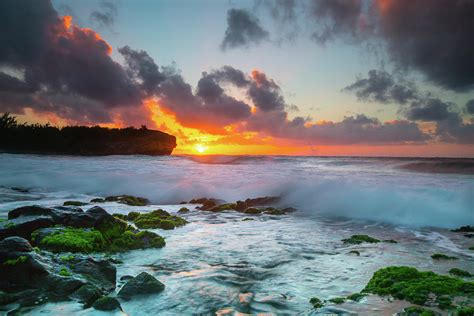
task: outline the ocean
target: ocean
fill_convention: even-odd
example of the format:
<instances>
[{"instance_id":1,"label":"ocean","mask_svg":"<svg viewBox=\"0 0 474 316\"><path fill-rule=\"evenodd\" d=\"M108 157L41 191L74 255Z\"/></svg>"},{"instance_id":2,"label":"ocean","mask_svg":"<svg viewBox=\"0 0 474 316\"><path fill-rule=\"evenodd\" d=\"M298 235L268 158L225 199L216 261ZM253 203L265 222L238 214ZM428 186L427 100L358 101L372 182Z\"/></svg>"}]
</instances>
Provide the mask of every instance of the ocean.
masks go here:
<instances>
[{"instance_id":1,"label":"ocean","mask_svg":"<svg viewBox=\"0 0 474 316\"><path fill-rule=\"evenodd\" d=\"M253 217L253 221L241 221L249 215L233 212L211 213L193 209L197 205L185 204L193 211L182 215L190 224L171 231L156 230L166 238L167 246L161 249L136 250L118 255L121 262L117 267L117 277L148 271L167 286L163 293L122 303L123 310L130 315L166 315L251 313L302 314L358 313L362 315L391 315L400 308L399 303L384 301L376 297L369 297L360 303L352 302L315 311L308 302L313 295L327 299L360 291L377 269L391 265L406 265L442 273L453 267L471 269L474 263L474 251L467 250L473 241L448 229L474 223L474 159L464 159L254 156L169 156L163 157L129 156L81 157L0 154L0 218L16 207L35 204L49 206L61 205L66 200L88 201L93 198L111 195L128 194L147 198L153 204L145 207L134 207L111 202L99 205L111 213L127 213L132 210L147 212L159 208L175 213L182 207L179 202L204 197L233 201L264 196L280 196L282 205L297 208L296 212L282 216L261 215ZM29 313L71 314L101 314L93 309L84 309L76 302L51 302L31 309ZM385 243L361 245L344 245L340 240L355 234L366 234L381 239L395 239L397 244ZM429 255L440 252L457 256L456 262L435 262ZM350 250L359 250L360 256L349 255Z\"/></svg>"}]
</instances>

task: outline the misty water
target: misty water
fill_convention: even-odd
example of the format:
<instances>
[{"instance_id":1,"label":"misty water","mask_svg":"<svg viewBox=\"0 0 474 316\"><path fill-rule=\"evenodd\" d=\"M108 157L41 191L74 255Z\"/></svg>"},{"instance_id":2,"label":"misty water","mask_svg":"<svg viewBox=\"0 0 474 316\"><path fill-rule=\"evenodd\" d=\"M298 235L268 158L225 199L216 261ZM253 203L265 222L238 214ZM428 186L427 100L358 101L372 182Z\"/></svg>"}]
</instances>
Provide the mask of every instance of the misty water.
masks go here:
<instances>
[{"instance_id":1,"label":"misty water","mask_svg":"<svg viewBox=\"0 0 474 316\"><path fill-rule=\"evenodd\" d=\"M474 224L474 175L461 172L453 174L409 171L402 168L408 164L425 160L360 158L279 157L147 157L141 156L77 157L0 154L0 216L4 217L8 211L16 207L35 204L50 206L61 205L66 200L88 201L92 198L118 194L129 194L148 198L154 204L146 207L135 207L114 203L100 204L111 213L127 213L132 210L145 212L160 208L175 214L182 205L178 202L200 197L212 197L231 201L262 196L281 196L283 205L298 208L297 212L282 216L260 215L254 216L233 212L213 213L195 210L196 205L186 205L192 212L182 215L190 224L172 231L154 230L166 238L166 247L159 249L137 250L117 255L123 263L117 265L117 276L132 275L147 271L165 284L167 288L162 293L121 302L125 313L131 315L166 315L255 313L298 314L358 313L364 315L391 315L401 307L396 304L370 296L359 303L351 302L336 306L330 304L316 312L307 301L314 296L324 299L360 292L376 269L392 265L406 265L445 274L453 267L471 270L474 263L474 252L467 250L470 240L448 230L463 225ZM83 310L80 304L73 302L59 302L45 304L28 311L32 314L102 314L92 309ZM340 240L354 234L367 234L376 238L397 240L398 244L384 243L346 246ZM457 256L456 262L435 262L429 256L436 252ZM28 188L28 194L15 191L12 187ZM360 256L348 254L352 250L359 250ZM252 217L254 221L241 221L246 217Z\"/></svg>"}]
</instances>

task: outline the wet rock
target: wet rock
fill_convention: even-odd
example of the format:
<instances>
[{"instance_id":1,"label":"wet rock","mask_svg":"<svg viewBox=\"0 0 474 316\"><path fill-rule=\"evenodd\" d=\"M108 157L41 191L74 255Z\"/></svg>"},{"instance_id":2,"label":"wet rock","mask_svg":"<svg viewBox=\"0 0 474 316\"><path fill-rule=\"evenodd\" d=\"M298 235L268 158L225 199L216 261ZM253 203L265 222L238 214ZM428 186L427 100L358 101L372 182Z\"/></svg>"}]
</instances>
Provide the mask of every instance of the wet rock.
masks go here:
<instances>
[{"instance_id":1,"label":"wet rock","mask_svg":"<svg viewBox=\"0 0 474 316\"><path fill-rule=\"evenodd\" d=\"M462 226L456 229L452 230L452 232L474 232L474 226L466 225L468 226Z\"/></svg>"},{"instance_id":2,"label":"wet rock","mask_svg":"<svg viewBox=\"0 0 474 316\"><path fill-rule=\"evenodd\" d=\"M178 213L182 214L187 213L191 212L190 211L188 208L184 207L183 207L179 209L178 212Z\"/></svg>"},{"instance_id":3,"label":"wet rock","mask_svg":"<svg viewBox=\"0 0 474 316\"><path fill-rule=\"evenodd\" d=\"M435 260L455 260L459 259L457 257L445 255L445 254L436 253L432 255L431 254L431 258Z\"/></svg>"},{"instance_id":4,"label":"wet rock","mask_svg":"<svg viewBox=\"0 0 474 316\"><path fill-rule=\"evenodd\" d=\"M280 198L278 197L260 197L256 198L252 198L254 199L249 198L245 200L245 203L247 207L263 206L267 206L271 205L276 204L280 201Z\"/></svg>"},{"instance_id":5,"label":"wet rock","mask_svg":"<svg viewBox=\"0 0 474 316\"><path fill-rule=\"evenodd\" d=\"M156 229L158 228L168 230L173 229L177 227L184 226L188 222L180 217L174 216L163 210L159 209L148 213L143 213L138 215L133 221L138 228L147 229Z\"/></svg>"},{"instance_id":6,"label":"wet rock","mask_svg":"<svg viewBox=\"0 0 474 316\"><path fill-rule=\"evenodd\" d=\"M40 228L51 227L54 225L54 221L49 217L35 217L29 216L26 218L22 218L0 223L0 240L12 236L17 236L25 238L30 240L31 233Z\"/></svg>"},{"instance_id":7,"label":"wet rock","mask_svg":"<svg viewBox=\"0 0 474 316\"><path fill-rule=\"evenodd\" d=\"M262 213L262 210L259 209L254 207L250 207L248 208L243 211L242 212L246 214L258 214Z\"/></svg>"},{"instance_id":8,"label":"wet rock","mask_svg":"<svg viewBox=\"0 0 474 316\"><path fill-rule=\"evenodd\" d=\"M103 260L97 260L90 257L75 259L69 262L69 266L73 272L83 275L87 275L92 280L95 285L105 291L111 291L115 289L116 281L116 267L111 263L109 259Z\"/></svg>"},{"instance_id":9,"label":"wet rock","mask_svg":"<svg viewBox=\"0 0 474 316\"><path fill-rule=\"evenodd\" d=\"M89 203L86 203L78 201L65 201L63 204L63 206L84 206L88 204Z\"/></svg>"},{"instance_id":10,"label":"wet rock","mask_svg":"<svg viewBox=\"0 0 474 316\"><path fill-rule=\"evenodd\" d=\"M31 205L33 206L26 206L17 208L13 210L8 213L8 219L13 219L17 218L21 216L47 216L54 217L55 213L53 209L36 205Z\"/></svg>"},{"instance_id":11,"label":"wet rock","mask_svg":"<svg viewBox=\"0 0 474 316\"><path fill-rule=\"evenodd\" d=\"M121 277L120 280L121 281L127 281L134 278L133 276L129 275L125 275Z\"/></svg>"},{"instance_id":12,"label":"wet rock","mask_svg":"<svg viewBox=\"0 0 474 316\"><path fill-rule=\"evenodd\" d=\"M362 292L376 294L383 296L390 295L401 300L405 300L418 305L433 305L433 301L441 309L453 309L462 298L467 299L474 294L474 283L464 281L460 279L438 274L428 271L419 271L412 267L398 266L384 268L376 271Z\"/></svg>"},{"instance_id":13,"label":"wet rock","mask_svg":"<svg viewBox=\"0 0 474 316\"><path fill-rule=\"evenodd\" d=\"M360 256L360 252L356 250L352 250L351 252L350 250L348 254L353 255Z\"/></svg>"},{"instance_id":14,"label":"wet rock","mask_svg":"<svg viewBox=\"0 0 474 316\"><path fill-rule=\"evenodd\" d=\"M82 286L71 295L71 298L78 300L79 302L84 304L84 307L89 307L98 299L103 295L103 293L100 289L93 285L87 284Z\"/></svg>"},{"instance_id":15,"label":"wet rock","mask_svg":"<svg viewBox=\"0 0 474 316\"><path fill-rule=\"evenodd\" d=\"M355 293L348 295L346 298L349 300L357 302L361 301L361 300L367 296L367 294L361 293Z\"/></svg>"},{"instance_id":16,"label":"wet rock","mask_svg":"<svg viewBox=\"0 0 474 316\"><path fill-rule=\"evenodd\" d=\"M105 249L105 241L101 232L91 228L50 227L52 228L42 228L32 233L32 240L38 247L54 252L81 252L88 253Z\"/></svg>"},{"instance_id":17,"label":"wet rock","mask_svg":"<svg viewBox=\"0 0 474 316\"><path fill-rule=\"evenodd\" d=\"M66 256L59 257L48 252L36 253L32 248L28 241L19 237L11 237L0 241L0 291L4 291L3 300L13 302L22 306L28 306L44 300L43 297L63 299L73 298L90 305L93 300L105 292L109 292L115 288L116 270L109 260L97 260L84 255Z\"/></svg>"},{"instance_id":18,"label":"wet rock","mask_svg":"<svg viewBox=\"0 0 474 316\"><path fill-rule=\"evenodd\" d=\"M236 204L234 203L224 203L226 204L222 204L205 210L212 212L220 212L228 210L235 210L235 208ZM205 209L200 208L203 210Z\"/></svg>"},{"instance_id":19,"label":"wet rock","mask_svg":"<svg viewBox=\"0 0 474 316\"><path fill-rule=\"evenodd\" d=\"M132 206L145 206L149 204L149 200L145 198L127 195L119 195L117 196L109 196L104 199L107 202L116 202Z\"/></svg>"},{"instance_id":20,"label":"wet rock","mask_svg":"<svg viewBox=\"0 0 474 316\"><path fill-rule=\"evenodd\" d=\"M346 244L353 244L372 243L378 243L381 241L377 239L369 236L367 235L352 235L350 238L342 239L343 243Z\"/></svg>"},{"instance_id":21,"label":"wet rock","mask_svg":"<svg viewBox=\"0 0 474 316\"><path fill-rule=\"evenodd\" d=\"M146 272L142 272L134 278L129 280L121 289L118 294L118 296L123 298L128 299L136 295L150 294L155 293L159 293L165 289L165 285L159 281L154 277Z\"/></svg>"},{"instance_id":22,"label":"wet rock","mask_svg":"<svg viewBox=\"0 0 474 316\"><path fill-rule=\"evenodd\" d=\"M122 310L121 306L119 302L116 298L104 296L95 301L92 306L94 309L104 311Z\"/></svg>"},{"instance_id":23,"label":"wet rock","mask_svg":"<svg viewBox=\"0 0 474 316\"><path fill-rule=\"evenodd\" d=\"M33 249L30 243L25 239L17 236L12 236L14 237L9 237L4 239L0 241L0 248L2 252L31 252Z\"/></svg>"},{"instance_id":24,"label":"wet rock","mask_svg":"<svg viewBox=\"0 0 474 316\"><path fill-rule=\"evenodd\" d=\"M310 304L316 309L320 308L324 306L324 302L318 298L316 297L314 297L310 299Z\"/></svg>"},{"instance_id":25,"label":"wet rock","mask_svg":"<svg viewBox=\"0 0 474 316\"><path fill-rule=\"evenodd\" d=\"M27 188L19 187L11 187L11 190L16 191L20 193L25 193L25 194L30 192L31 191Z\"/></svg>"}]
</instances>

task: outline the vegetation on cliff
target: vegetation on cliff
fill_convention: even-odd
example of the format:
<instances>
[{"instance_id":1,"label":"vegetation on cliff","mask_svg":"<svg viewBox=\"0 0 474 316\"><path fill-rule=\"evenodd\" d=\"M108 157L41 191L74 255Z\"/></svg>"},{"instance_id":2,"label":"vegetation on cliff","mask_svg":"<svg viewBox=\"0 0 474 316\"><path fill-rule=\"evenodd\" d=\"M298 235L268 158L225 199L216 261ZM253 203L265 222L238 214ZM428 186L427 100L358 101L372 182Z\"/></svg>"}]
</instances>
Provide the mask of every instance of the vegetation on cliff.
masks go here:
<instances>
[{"instance_id":1,"label":"vegetation on cliff","mask_svg":"<svg viewBox=\"0 0 474 316\"><path fill-rule=\"evenodd\" d=\"M14 116L7 113L0 116L0 151L16 153L34 153L80 155L111 155L118 154L123 155L132 154L155 155L169 155L176 146L176 137L163 132L147 129L144 125L140 129L129 127L120 129L116 128L107 128L96 126L92 127L82 126L68 126L60 128L51 126L47 124L19 124Z\"/></svg>"}]
</instances>

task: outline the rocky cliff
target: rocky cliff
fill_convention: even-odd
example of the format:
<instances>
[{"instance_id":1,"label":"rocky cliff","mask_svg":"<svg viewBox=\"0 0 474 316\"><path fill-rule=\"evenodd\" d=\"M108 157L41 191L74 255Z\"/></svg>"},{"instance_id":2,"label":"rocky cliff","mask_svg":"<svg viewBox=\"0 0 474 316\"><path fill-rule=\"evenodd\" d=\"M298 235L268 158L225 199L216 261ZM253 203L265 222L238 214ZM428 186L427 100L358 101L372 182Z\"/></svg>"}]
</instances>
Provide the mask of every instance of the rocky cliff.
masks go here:
<instances>
[{"instance_id":1,"label":"rocky cliff","mask_svg":"<svg viewBox=\"0 0 474 316\"><path fill-rule=\"evenodd\" d=\"M139 129L133 128L114 129L99 127L72 126L60 128L43 125L19 125L15 123L13 124L0 124L0 152L17 153L52 154L81 155L133 155L137 154L148 155L170 155L176 146L176 137L160 131L150 130L144 127Z\"/></svg>"}]
</instances>

